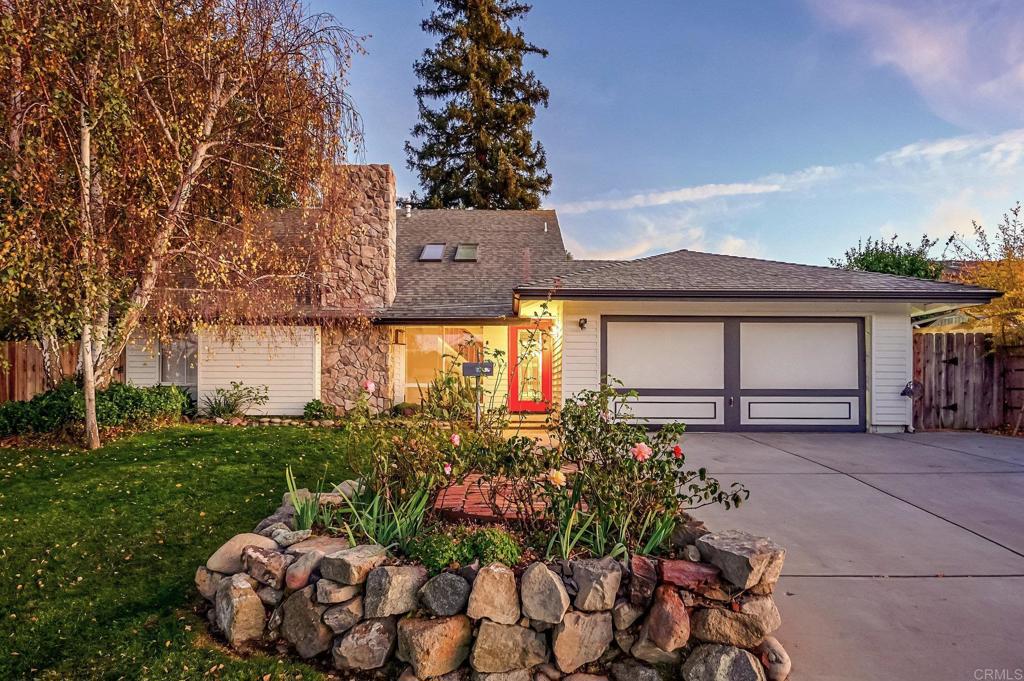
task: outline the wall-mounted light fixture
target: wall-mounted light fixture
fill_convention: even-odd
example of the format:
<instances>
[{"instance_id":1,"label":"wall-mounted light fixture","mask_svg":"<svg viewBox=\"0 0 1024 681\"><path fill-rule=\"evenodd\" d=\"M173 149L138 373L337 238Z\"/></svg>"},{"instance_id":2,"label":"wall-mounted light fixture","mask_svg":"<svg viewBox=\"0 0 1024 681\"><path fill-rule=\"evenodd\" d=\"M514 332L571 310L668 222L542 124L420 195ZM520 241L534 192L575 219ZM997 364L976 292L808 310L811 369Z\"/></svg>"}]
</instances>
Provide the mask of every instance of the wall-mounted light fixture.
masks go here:
<instances>
[{"instance_id":1,"label":"wall-mounted light fixture","mask_svg":"<svg viewBox=\"0 0 1024 681\"><path fill-rule=\"evenodd\" d=\"M580 318L578 321L578 325L580 329L581 330L585 330L587 326L588 322L588 318Z\"/></svg>"}]
</instances>

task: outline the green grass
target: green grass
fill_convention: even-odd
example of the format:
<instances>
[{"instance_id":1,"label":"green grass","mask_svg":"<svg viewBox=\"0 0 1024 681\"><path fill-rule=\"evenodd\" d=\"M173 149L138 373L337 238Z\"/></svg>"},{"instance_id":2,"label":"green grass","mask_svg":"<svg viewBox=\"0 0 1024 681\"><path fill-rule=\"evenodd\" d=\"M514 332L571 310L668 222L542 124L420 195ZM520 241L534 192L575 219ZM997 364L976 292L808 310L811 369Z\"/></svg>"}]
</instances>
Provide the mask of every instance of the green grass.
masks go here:
<instances>
[{"instance_id":1,"label":"green grass","mask_svg":"<svg viewBox=\"0 0 1024 681\"><path fill-rule=\"evenodd\" d=\"M281 502L286 464L292 464L299 485L313 487L328 464L328 481L340 481L347 476L344 436L337 431L281 427L237 429L219 427L180 426L128 437L92 453L66 448L38 449L0 449L0 679L263 679L325 679L315 667L258 654L241 660L211 638L197 610L202 601L193 587L194 571L221 543L237 532L249 531Z\"/></svg>"}]
</instances>

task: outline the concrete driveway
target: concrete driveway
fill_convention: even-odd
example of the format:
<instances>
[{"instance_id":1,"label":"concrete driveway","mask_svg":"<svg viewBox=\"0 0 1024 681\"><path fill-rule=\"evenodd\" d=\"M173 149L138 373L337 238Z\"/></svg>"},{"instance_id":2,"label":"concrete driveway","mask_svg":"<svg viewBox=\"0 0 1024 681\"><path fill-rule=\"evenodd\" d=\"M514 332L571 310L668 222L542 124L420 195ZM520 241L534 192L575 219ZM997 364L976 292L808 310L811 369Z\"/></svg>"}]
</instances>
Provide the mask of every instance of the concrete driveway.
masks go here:
<instances>
[{"instance_id":1,"label":"concrete driveway","mask_svg":"<svg viewBox=\"0 0 1024 681\"><path fill-rule=\"evenodd\" d=\"M737 510L704 509L694 512L714 529L731 527L774 537L789 550L784 571L775 595L784 623L777 635L794 659L793 681L950 680L1024 679L1024 440L970 433L868 434L706 434L685 435L683 442L690 461L705 466L723 482L742 481L751 491L750 503Z\"/></svg>"}]
</instances>

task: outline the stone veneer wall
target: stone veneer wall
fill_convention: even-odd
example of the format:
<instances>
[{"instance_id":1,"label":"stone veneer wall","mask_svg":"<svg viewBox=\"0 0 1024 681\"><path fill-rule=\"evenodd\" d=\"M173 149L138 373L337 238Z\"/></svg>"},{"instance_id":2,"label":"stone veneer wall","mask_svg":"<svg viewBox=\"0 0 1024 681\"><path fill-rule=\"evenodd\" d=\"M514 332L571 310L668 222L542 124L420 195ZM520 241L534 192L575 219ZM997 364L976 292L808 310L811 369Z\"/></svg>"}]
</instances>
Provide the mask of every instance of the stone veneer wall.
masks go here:
<instances>
[{"instance_id":1,"label":"stone veneer wall","mask_svg":"<svg viewBox=\"0 0 1024 681\"><path fill-rule=\"evenodd\" d=\"M393 302L396 292L396 187L394 174L389 165L373 164L343 166L337 171L345 176L325 204L349 230L339 250L325 259L322 289L319 300L321 311L336 313L347 320L370 319ZM387 408L390 382L389 353L389 329L358 324L342 324L336 328L324 327L321 342L321 399L346 411L352 408L363 380L370 379L376 386L370 405L378 411Z\"/></svg>"},{"instance_id":2,"label":"stone veneer wall","mask_svg":"<svg viewBox=\"0 0 1024 681\"><path fill-rule=\"evenodd\" d=\"M392 368L389 362L389 350L391 338L391 328L378 326L365 326L361 328L323 328L321 342L321 400L345 411L350 410L354 405L362 384L367 379L375 383L375 389L370 399L370 407L378 413L391 405L388 399Z\"/></svg>"},{"instance_id":3,"label":"stone veneer wall","mask_svg":"<svg viewBox=\"0 0 1024 681\"><path fill-rule=\"evenodd\" d=\"M296 531L289 494L280 508L249 533L232 536L196 573L196 586L211 605L208 616L214 629L236 650L277 644L277 650L320 661L344 672L403 681L609 681L655 681L681 678L685 681L784 681L792 668L787 654L772 634L782 623L772 595L786 552L771 540L733 531L710 533L697 523L683 527L676 540L684 559L662 559L633 555L627 563L609 558L534 563L514 569L498 563L443 572L430 579L424 566L399 562L378 545L348 546L344 539L311 535L309 530ZM319 501L338 505L359 483L348 480Z\"/></svg>"}]
</instances>

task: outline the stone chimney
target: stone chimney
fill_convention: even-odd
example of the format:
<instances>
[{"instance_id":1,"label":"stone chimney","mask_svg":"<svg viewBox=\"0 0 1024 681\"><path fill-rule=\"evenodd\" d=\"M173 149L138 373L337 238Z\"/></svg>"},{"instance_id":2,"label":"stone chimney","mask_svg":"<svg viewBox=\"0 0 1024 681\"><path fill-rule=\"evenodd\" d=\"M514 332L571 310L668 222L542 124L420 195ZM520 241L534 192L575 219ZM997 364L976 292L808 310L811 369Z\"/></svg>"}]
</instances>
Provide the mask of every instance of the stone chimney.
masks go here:
<instances>
[{"instance_id":1,"label":"stone chimney","mask_svg":"<svg viewBox=\"0 0 1024 681\"><path fill-rule=\"evenodd\" d=\"M322 308L371 316L392 304L396 294L396 179L391 167L385 164L339 166L338 181L325 200L325 208L334 212L334 217L346 228L346 234L336 253L325 262L324 288L321 298Z\"/></svg>"}]
</instances>

